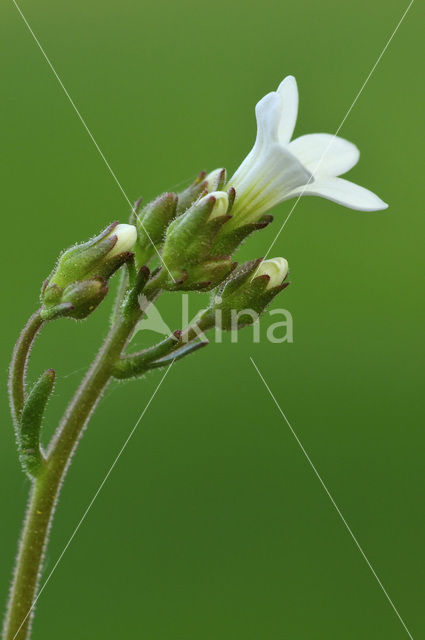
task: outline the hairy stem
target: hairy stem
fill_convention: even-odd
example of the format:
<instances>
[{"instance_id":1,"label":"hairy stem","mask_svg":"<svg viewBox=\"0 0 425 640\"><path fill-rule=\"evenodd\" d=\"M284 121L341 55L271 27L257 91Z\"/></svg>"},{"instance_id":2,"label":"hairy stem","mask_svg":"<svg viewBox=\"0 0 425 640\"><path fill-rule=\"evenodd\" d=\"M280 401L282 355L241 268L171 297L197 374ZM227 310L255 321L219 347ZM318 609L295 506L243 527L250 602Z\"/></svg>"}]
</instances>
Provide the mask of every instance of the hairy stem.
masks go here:
<instances>
[{"instance_id":1,"label":"hairy stem","mask_svg":"<svg viewBox=\"0 0 425 640\"><path fill-rule=\"evenodd\" d=\"M45 467L40 475L33 482L27 514L19 547L17 560L4 629L3 640L24 640L29 638L31 622L44 554L60 488L80 437L90 417L110 379L113 367L130 337L137 322L143 313L139 309L135 309L117 320L109 333L69 406L49 448ZM22 407L23 389L23 376L28 348L40 325L35 313L23 333L14 354L14 363L11 369L19 379L11 383L14 407Z\"/></svg>"},{"instance_id":2,"label":"hairy stem","mask_svg":"<svg viewBox=\"0 0 425 640\"><path fill-rule=\"evenodd\" d=\"M31 347L36 336L43 325L43 321L38 310L31 316L20 335L14 349L10 366L9 383L9 392L11 411L15 427L17 427L23 408L25 397L25 382L26 370Z\"/></svg>"}]
</instances>

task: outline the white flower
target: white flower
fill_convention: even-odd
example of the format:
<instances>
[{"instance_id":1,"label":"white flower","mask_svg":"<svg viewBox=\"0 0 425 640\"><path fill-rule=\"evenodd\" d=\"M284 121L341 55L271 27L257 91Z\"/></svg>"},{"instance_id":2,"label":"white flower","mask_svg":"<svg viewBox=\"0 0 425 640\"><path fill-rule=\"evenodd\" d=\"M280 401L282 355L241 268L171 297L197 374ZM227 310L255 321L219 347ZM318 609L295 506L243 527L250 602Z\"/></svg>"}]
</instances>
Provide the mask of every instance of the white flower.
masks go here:
<instances>
[{"instance_id":1,"label":"white flower","mask_svg":"<svg viewBox=\"0 0 425 640\"><path fill-rule=\"evenodd\" d=\"M117 242L108 254L108 258L131 250L135 244L137 239L137 231L135 226L127 224L119 224L110 232L109 236L117 236Z\"/></svg>"},{"instance_id":2,"label":"white flower","mask_svg":"<svg viewBox=\"0 0 425 640\"><path fill-rule=\"evenodd\" d=\"M342 138L322 133L305 135L291 141L296 122L298 107L298 93L295 77L287 76L276 91L269 93L256 105L257 137L253 148L228 183L226 188L234 187L236 191L236 199L232 213L233 219L231 225L257 221L265 212L284 200L301 195L317 195L334 201L347 207L363 211L373 211L386 208L388 205L372 192L337 176L345 173L355 165L359 158L359 151L355 145Z\"/></svg>"},{"instance_id":3,"label":"white flower","mask_svg":"<svg viewBox=\"0 0 425 640\"><path fill-rule=\"evenodd\" d=\"M215 198L215 202L211 213L208 220L212 220L212 219L217 217L226 215L229 205L229 198L227 192L219 191L213 191L200 199L197 205L201 205L208 200L213 196Z\"/></svg>"},{"instance_id":4,"label":"white flower","mask_svg":"<svg viewBox=\"0 0 425 640\"><path fill-rule=\"evenodd\" d=\"M254 274L252 279L257 277L266 275L270 278L268 283L266 289L270 289L281 285L285 279L288 273L288 263L286 259L281 257L265 260L259 265Z\"/></svg>"}]
</instances>

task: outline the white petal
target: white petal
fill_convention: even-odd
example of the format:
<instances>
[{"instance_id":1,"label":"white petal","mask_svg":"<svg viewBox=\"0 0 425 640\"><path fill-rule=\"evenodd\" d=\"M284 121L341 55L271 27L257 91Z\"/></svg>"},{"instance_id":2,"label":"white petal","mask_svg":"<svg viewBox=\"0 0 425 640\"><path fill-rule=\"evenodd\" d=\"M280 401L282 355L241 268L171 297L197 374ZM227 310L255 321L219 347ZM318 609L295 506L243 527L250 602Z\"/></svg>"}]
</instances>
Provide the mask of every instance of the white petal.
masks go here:
<instances>
[{"instance_id":1,"label":"white petal","mask_svg":"<svg viewBox=\"0 0 425 640\"><path fill-rule=\"evenodd\" d=\"M268 145L261 153L251 152L234 176L230 179L226 188L233 186L236 191L236 199L232 211L233 218L228 227L237 220L239 224L258 220L262 214L287 198L288 193L304 185L311 179L311 175L292 153L283 147L276 143Z\"/></svg>"},{"instance_id":2,"label":"white petal","mask_svg":"<svg viewBox=\"0 0 425 640\"><path fill-rule=\"evenodd\" d=\"M290 140L293 134L297 118L298 108L298 92L296 80L293 76L287 76L280 84L277 90L282 102L282 111L278 131L279 141L282 145L286 145Z\"/></svg>"},{"instance_id":3,"label":"white petal","mask_svg":"<svg viewBox=\"0 0 425 640\"><path fill-rule=\"evenodd\" d=\"M255 148L259 148L266 144L269 144L278 140L278 130L282 107L280 96L275 92L271 92L262 98L257 104L255 110L257 122L257 138L255 144Z\"/></svg>"},{"instance_id":4,"label":"white petal","mask_svg":"<svg viewBox=\"0 0 425 640\"><path fill-rule=\"evenodd\" d=\"M253 166L257 167L259 158L267 154L269 148L278 144L278 130L282 105L280 96L275 92L271 92L262 98L257 104L255 110L257 122L257 135L255 143L251 150L227 184L227 189L231 186L237 188L243 181L245 188L246 178L249 174L251 178L257 181L257 177L252 172Z\"/></svg>"},{"instance_id":5,"label":"white petal","mask_svg":"<svg viewBox=\"0 0 425 640\"><path fill-rule=\"evenodd\" d=\"M259 276L265 275L269 276L270 279L267 285L266 289L270 289L281 285L287 276L289 268L287 259L280 257L270 259L268 260L263 260L255 272L251 280Z\"/></svg>"},{"instance_id":6,"label":"white petal","mask_svg":"<svg viewBox=\"0 0 425 640\"><path fill-rule=\"evenodd\" d=\"M206 187L209 192L217 191L218 186L222 183L225 178L226 174L226 170L223 168L218 168L207 175L204 181L206 182Z\"/></svg>"},{"instance_id":7,"label":"white petal","mask_svg":"<svg viewBox=\"0 0 425 640\"><path fill-rule=\"evenodd\" d=\"M288 197L292 197L302 195L313 195L320 196L352 209L363 211L375 211L385 209L389 206L375 194L369 190L342 178L330 177L328 178L322 178L309 184L305 187L294 190Z\"/></svg>"},{"instance_id":8,"label":"white petal","mask_svg":"<svg viewBox=\"0 0 425 640\"><path fill-rule=\"evenodd\" d=\"M207 201L212 197L216 198L215 199L215 203L211 213L208 219L209 221L216 217L220 217L226 215L229 205L229 200L228 193L221 191L213 191L208 194L200 199L197 204L201 205Z\"/></svg>"},{"instance_id":9,"label":"white petal","mask_svg":"<svg viewBox=\"0 0 425 640\"><path fill-rule=\"evenodd\" d=\"M352 143L342 138L329 134L321 133L304 135L293 140L288 146L290 150L309 170L314 176L337 176L346 172L354 166L358 161L360 153L357 147Z\"/></svg>"},{"instance_id":10,"label":"white petal","mask_svg":"<svg viewBox=\"0 0 425 640\"><path fill-rule=\"evenodd\" d=\"M108 255L109 258L124 252L131 250L135 244L137 240L137 231L135 226L127 224L119 224L110 232L109 236L117 236L117 242L111 250Z\"/></svg>"}]
</instances>

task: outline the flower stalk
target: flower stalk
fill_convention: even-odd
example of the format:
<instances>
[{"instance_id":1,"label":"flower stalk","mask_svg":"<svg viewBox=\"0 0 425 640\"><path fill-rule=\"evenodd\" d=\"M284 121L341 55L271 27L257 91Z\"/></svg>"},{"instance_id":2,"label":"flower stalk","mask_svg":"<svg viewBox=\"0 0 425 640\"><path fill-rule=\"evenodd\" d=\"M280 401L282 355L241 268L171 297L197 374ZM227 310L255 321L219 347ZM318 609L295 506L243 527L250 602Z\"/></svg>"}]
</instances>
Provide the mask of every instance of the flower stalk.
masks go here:
<instances>
[{"instance_id":1,"label":"flower stalk","mask_svg":"<svg viewBox=\"0 0 425 640\"><path fill-rule=\"evenodd\" d=\"M38 309L30 318L22 331L16 344L13 353L10 367L9 384L9 392L12 416L15 428L19 422L24 405L25 399L25 380L28 361L33 343L44 322Z\"/></svg>"},{"instance_id":2,"label":"flower stalk","mask_svg":"<svg viewBox=\"0 0 425 640\"><path fill-rule=\"evenodd\" d=\"M125 314L114 324L70 404L47 452L44 467L33 481L27 515L19 548L14 578L4 630L4 640L24 640L28 637L45 549L60 489L73 454L90 416L112 377L114 367L120 358L123 350L131 336L133 329L143 314L142 310L133 309L131 313ZM35 322L31 321L32 334L27 327L21 342L28 343L29 335L33 334ZM146 293L152 298L159 292L154 289ZM20 368L14 367L13 374L19 375Z\"/></svg>"}]
</instances>

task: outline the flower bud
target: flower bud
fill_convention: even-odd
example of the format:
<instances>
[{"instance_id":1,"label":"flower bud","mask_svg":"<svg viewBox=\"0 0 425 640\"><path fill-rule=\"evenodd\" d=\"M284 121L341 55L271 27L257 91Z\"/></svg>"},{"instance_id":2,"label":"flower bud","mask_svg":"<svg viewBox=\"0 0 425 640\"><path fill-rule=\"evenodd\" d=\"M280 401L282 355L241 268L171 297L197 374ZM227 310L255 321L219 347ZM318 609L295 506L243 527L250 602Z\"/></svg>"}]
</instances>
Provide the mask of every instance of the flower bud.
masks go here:
<instances>
[{"instance_id":1,"label":"flower bud","mask_svg":"<svg viewBox=\"0 0 425 640\"><path fill-rule=\"evenodd\" d=\"M49 278L47 286L56 285L63 288L74 282L84 280L96 276L107 278L129 258L131 250L136 240L136 228L132 225L113 223L96 237L83 244L76 245L63 252L59 259L56 267ZM47 290L45 286L43 293Z\"/></svg>"},{"instance_id":2,"label":"flower bud","mask_svg":"<svg viewBox=\"0 0 425 640\"><path fill-rule=\"evenodd\" d=\"M72 308L67 315L76 319L81 319L87 317L100 303L105 297L108 291L108 287L105 280L101 277L85 281L76 283L67 287L63 293L61 303L72 303Z\"/></svg>"},{"instance_id":3,"label":"flower bud","mask_svg":"<svg viewBox=\"0 0 425 640\"><path fill-rule=\"evenodd\" d=\"M41 294L41 301L43 305L42 314L47 319L66 315L78 318L86 317L97 306L107 293L106 280L125 262L133 255L130 251L136 240L136 229L133 225L119 224L115 222L104 230L101 234L85 243L74 246L62 253L55 268L50 276L44 283Z\"/></svg>"},{"instance_id":4,"label":"flower bud","mask_svg":"<svg viewBox=\"0 0 425 640\"><path fill-rule=\"evenodd\" d=\"M128 224L119 224L110 232L109 236L116 236L117 240L111 251L109 253L108 257L110 258L131 250L134 246L136 242L137 238L137 232L135 226Z\"/></svg>"},{"instance_id":5,"label":"flower bud","mask_svg":"<svg viewBox=\"0 0 425 640\"><path fill-rule=\"evenodd\" d=\"M172 222L167 230L162 257L168 271L174 277L163 281L164 288L186 290L206 290L215 286L224 280L236 266L227 255L219 255L211 251L213 245L218 232L229 219L227 212L229 204L228 194L224 192L216 192L203 197L191 206L187 211ZM168 277L164 270L164 278Z\"/></svg>"},{"instance_id":6,"label":"flower bud","mask_svg":"<svg viewBox=\"0 0 425 640\"><path fill-rule=\"evenodd\" d=\"M262 261L255 272L252 279L261 276L267 276L269 279L266 289L268 290L281 285L285 279L288 273L288 263L286 259L281 257Z\"/></svg>"},{"instance_id":7,"label":"flower bud","mask_svg":"<svg viewBox=\"0 0 425 640\"><path fill-rule=\"evenodd\" d=\"M226 171L224 168L220 168L213 171L208 174L205 179L205 186L209 193L221 190L226 182Z\"/></svg>"},{"instance_id":8,"label":"flower bud","mask_svg":"<svg viewBox=\"0 0 425 640\"><path fill-rule=\"evenodd\" d=\"M227 214L229 207L229 197L226 192L218 191L213 191L199 200L198 205L201 206L208 201L209 197L214 197L215 201L213 205L212 211L208 219L209 221L215 218L223 216Z\"/></svg>"},{"instance_id":9,"label":"flower bud","mask_svg":"<svg viewBox=\"0 0 425 640\"><path fill-rule=\"evenodd\" d=\"M271 260L259 260L248 262L236 269L226 281L215 292L205 316L217 325L226 330L235 330L251 324L257 320L277 294L287 287L289 283L285 281L288 273L288 262L283 258L276 258Z\"/></svg>"},{"instance_id":10,"label":"flower bud","mask_svg":"<svg viewBox=\"0 0 425 640\"><path fill-rule=\"evenodd\" d=\"M93 312L107 294L108 288L106 281L101 277L97 277L91 279L74 283L70 285L63 290L58 287L56 288L57 300L50 299L51 304L45 304L44 308L41 312L43 319L52 319L58 317L71 317L75 319L83 319Z\"/></svg>"},{"instance_id":11,"label":"flower bud","mask_svg":"<svg viewBox=\"0 0 425 640\"><path fill-rule=\"evenodd\" d=\"M176 214L177 202L177 195L173 193L165 193L149 203L138 212L136 210L134 215L137 231L136 258L139 265L147 264L163 241L165 232L169 224Z\"/></svg>"}]
</instances>

